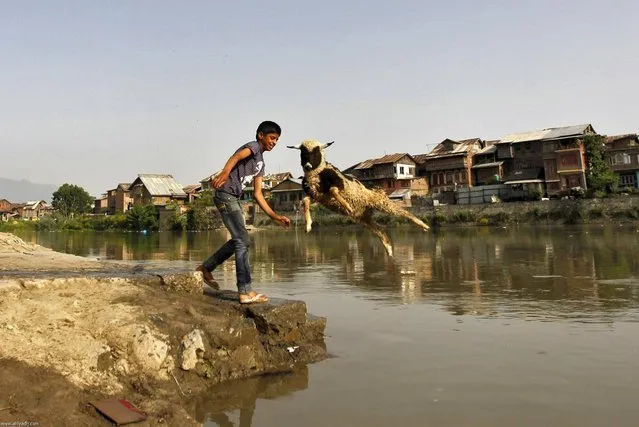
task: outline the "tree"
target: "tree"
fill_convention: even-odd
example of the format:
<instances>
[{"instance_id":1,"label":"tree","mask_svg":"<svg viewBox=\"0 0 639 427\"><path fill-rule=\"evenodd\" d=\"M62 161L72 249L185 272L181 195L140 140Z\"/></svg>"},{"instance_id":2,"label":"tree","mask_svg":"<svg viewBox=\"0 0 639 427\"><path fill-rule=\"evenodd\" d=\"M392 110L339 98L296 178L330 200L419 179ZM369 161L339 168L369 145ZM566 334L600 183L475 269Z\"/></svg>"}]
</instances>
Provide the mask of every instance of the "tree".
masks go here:
<instances>
[{"instance_id":1,"label":"tree","mask_svg":"<svg viewBox=\"0 0 639 427\"><path fill-rule=\"evenodd\" d=\"M219 215L213 204L213 196L212 192L207 190L202 192L199 198L195 199L191 204L189 211L187 212L186 229L192 231L209 230L220 227L222 223Z\"/></svg>"},{"instance_id":2,"label":"tree","mask_svg":"<svg viewBox=\"0 0 639 427\"><path fill-rule=\"evenodd\" d=\"M83 214L91 212L94 200L88 192L81 187L71 184L65 183L56 190L53 194L53 198L52 203L53 207L66 217L72 217L77 214Z\"/></svg>"},{"instance_id":3,"label":"tree","mask_svg":"<svg viewBox=\"0 0 639 427\"><path fill-rule=\"evenodd\" d=\"M619 177L615 174L610 165L606 162L604 157L605 149L605 137L600 135L586 135L584 138L584 146L587 164L586 177L588 190L592 193L599 192L606 192L610 193L616 191L619 183Z\"/></svg>"},{"instance_id":4,"label":"tree","mask_svg":"<svg viewBox=\"0 0 639 427\"><path fill-rule=\"evenodd\" d=\"M128 229L134 231L154 231L158 229L158 215L155 206L151 205L136 205L128 211L127 210L125 223Z\"/></svg>"}]
</instances>

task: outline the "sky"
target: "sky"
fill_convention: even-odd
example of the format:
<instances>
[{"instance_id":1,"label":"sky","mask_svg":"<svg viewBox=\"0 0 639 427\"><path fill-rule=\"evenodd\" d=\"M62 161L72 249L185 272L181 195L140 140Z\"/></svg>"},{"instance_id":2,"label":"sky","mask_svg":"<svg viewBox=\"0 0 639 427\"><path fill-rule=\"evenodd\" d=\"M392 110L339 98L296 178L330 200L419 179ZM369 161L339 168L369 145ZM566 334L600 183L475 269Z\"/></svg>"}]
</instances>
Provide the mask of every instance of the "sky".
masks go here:
<instances>
[{"instance_id":1,"label":"sky","mask_svg":"<svg viewBox=\"0 0 639 427\"><path fill-rule=\"evenodd\" d=\"M220 169L238 147L254 139L256 126L263 120L278 121L283 130L278 146L265 156L267 174L288 171L301 176L298 151L285 148L307 139L336 142L326 152L327 160L343 169L363 160L397 152L427 153L443 139L497 139L510 133L590 122L601 135L639 132L639 2L633 0L491 1L272 0L198 1L129 0L27 1L0 1L0 177L59 185L66 182L79 185L96 197L122 182L132 182L139 173L171 174L183 185L192 184Z\"/></svg>"}]
</instances>

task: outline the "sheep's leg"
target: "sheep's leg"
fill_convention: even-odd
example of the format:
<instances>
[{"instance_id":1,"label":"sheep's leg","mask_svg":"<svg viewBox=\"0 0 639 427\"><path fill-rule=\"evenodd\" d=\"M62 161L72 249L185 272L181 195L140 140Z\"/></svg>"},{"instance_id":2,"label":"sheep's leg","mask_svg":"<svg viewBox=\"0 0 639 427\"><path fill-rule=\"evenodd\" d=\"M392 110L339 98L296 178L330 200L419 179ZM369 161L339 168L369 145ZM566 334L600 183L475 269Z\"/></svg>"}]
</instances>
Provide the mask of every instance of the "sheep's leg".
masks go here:
<instances>
[{"instance_id":1,"label":"sheep's leg","mask_svg":"<svg viewBox=\"0 0 639 427\"><path fill-rule=\"evenodd\" d=\"M389 257L393 257L393 250L391 241L387 234L383 231L378 223L373 219L371 214L365 214L361 219L362 224L368 229L376 236L380 239Z\"/></svg>"},{"instance_id":2,"label":"sheep's leg","mask_svg":"<svg viewBox=\"0 0 639 427\"><path fill-rule=\"evenodd\" d=\"M392 201L388 200L383 200L376 208L382 212L388 214L406 218L425 231L429 231L430 227L414 215L402 208L396 205Z\"/></svg>"},{"instance_id":3,"label":"sheep's leg","mask_svg":"<svg viewBox=\"0 0 639 427\"><path fill-rule=\"evenodd\" d=\"M306 231L307 233L311 231L312 223L312 219L310 213L310 208L311 200L309 196L305 196L302 200L302 206L304 214Z\"/></svg>"},{"instance_id":4,"label":"sheep's leg","mask_svg":"<svg viewBox=\"0 0 639 427\"><path fill-rule=\"evenodd\" d=\"M334 187L330 187L329 191L333 198L338 201L343 208L344 208L348 215L350 215L353 213L353 209L350 205L343 197L340 193L339 189L338 188L333 186Z\"/></svg>"}]
</instances>

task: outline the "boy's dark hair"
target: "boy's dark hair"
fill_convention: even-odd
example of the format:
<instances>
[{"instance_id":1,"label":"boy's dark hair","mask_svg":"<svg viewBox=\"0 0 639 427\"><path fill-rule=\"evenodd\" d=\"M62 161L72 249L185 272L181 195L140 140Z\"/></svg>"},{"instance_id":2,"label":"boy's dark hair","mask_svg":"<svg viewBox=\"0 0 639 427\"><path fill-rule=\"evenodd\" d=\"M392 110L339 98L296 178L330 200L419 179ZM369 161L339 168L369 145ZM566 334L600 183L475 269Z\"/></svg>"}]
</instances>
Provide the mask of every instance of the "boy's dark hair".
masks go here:
<instances>
[{"instance_id":1,"label":"boy's dark hair","mask_svg":"<svg viewBox=\"0 0 639 427\"><path fill-rule=\"evenodd\" d=\"M256 133L256 139L257 139L260 132L266 135L270 133L275 133L279 135L281 135L281 127L276 123L272 121L263 121L258 127Z\"/></svg>"}]
</instances>

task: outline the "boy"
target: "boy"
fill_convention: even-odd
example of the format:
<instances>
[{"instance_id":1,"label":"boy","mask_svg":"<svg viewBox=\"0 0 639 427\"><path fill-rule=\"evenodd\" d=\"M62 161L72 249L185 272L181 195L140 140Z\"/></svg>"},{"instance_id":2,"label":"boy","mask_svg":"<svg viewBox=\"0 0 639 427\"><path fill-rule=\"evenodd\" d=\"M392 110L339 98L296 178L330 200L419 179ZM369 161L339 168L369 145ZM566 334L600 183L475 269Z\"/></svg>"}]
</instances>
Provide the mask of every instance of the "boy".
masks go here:
<instances>
[{"instance_id":1,"label":"boy","mask_svg":"<svg viewBox=\"0 0 639 427\"><path fill-rule=\"evenodd\" d=\"M264 121L258 127L256 133L256 140L245 144L238 149L229 159L221 172L212 179L212 185L216 190L214 202L222 217L223 222L231 235L231 239L227 242L197 268L203 275L205 282L212 286L217 286L211 273L214 269L235 254L236 273L239 300L242 304L268 301L267 297L252 290L248 247L250 242L239 200L245 186L253 182L255 200L263 211L273 220L286 227L290 225L290 219L284 216L276 214L270 207L264 198L262 192L262 179L265 167L263 156L263 152L273 150L281 134L281 127L273 121Z\"/></svg>"}]
</instances>

